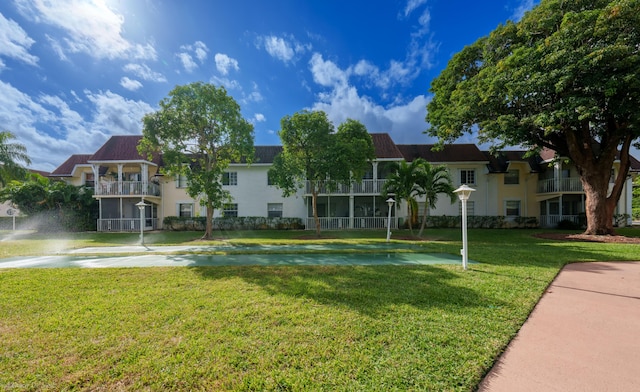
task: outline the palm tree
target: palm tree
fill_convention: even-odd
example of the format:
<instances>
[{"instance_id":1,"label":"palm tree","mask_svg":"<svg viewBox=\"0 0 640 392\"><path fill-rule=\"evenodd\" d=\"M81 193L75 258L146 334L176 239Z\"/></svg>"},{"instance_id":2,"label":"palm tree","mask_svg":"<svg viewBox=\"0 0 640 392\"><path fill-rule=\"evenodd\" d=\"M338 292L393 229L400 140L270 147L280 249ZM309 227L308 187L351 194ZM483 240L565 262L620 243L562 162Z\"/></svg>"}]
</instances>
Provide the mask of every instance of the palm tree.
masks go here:
<instances>
[{"instance_id":1,"label":"palm tree","mask_svg":"<svg viewBox=\"0 0 640 392\"><path fill-rule=\"evenodd\" d=\"M412 219L417 205L415 197L419 195L421 190L417 183L418 178L422 170L422 166L427 163L423 158L419 158L408 164L404 161L399 162L393 162L391 168L391 173L384 185L382 192L385 198L394 193L397 203L403 200L407 200L408 204L408 222L411 233L413 233L412 226Z\"/></svg>"},{"instance_id":2,"label":"palm tree","mask_svg":"<svg viewBox=\"0 0 640 392\"><path fill-rule=\"evenodd\" d=\"M24 177L26 173L25 169L17 163L21 161L28 166L31 162L26 152L26 148L24 145L17 143L9 143L9 140L16 138L10 131L0 131L0 186L4 186L13 179L19 179Z\"/></svg>"},{"instance_id":3,"label":"palm tree","mask_svg":"<svg viewBox=\"0 0 640 392\"><path fill-rule=\"evenodd\" d=\"M418 234L419 238L422 234L426 223L429 208L435 208L438 199L438 195L442 193L450 197L451 203L455 203L455 196L454 189L450 175L446 167L442 165L434 166L424 160L417 177L416 182L420 190L420 195L425 196L425 206L421 226Z\"/></svg>"}]
</instances>

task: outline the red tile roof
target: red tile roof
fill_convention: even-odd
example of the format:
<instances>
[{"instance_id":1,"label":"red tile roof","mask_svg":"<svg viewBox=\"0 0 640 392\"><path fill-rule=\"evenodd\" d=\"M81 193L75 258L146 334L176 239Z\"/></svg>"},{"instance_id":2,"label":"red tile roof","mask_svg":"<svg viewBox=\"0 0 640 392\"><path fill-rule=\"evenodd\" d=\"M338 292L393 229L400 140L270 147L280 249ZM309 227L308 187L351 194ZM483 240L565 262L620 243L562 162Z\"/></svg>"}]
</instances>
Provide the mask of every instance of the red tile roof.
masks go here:
<instances>
[{"instance_id":1,"label":"red tile roof","mask_svg":"<svg viewBox=\"0 0 640 392\"><path fill-rule=\"evenodd\" d=\"M507 172L510 162L525 162L529 164L530 170L533 174L541 171L544 169L540 166L541 162L541 159L539 155L534 155L530 157L525 157L527 151L523 150L508 150L504 151L501 151L494 154L489 151L482 151L489 161L487 167L491 173L503 173Z\"/></svg>"},{"instance_id":2,"label":"red tile roof","mask_svg":"<svg viewBox=\"0 0 640 392\"><path fill-rule=\"evenodd\" d=\"M375 156L379 159L404 159L402 154L395 143L394 143L389 134L385 133L371 133L371 135L375 150Z\"/></svg>"},{"instance_id":3,"label":"red tile roof","mask_svg":"<svg viewBox=\"0 0 640 392\"><path fill-rule=\"evenodd\" d=\"M410 162L417 158L422 158L432 163L449 162L484 162L488 161L487 157L480 151L476 145L472 144L445 144L442 149L438 151L433 150L435 145L423 144L402 144L397 146L406 161Z\"/></svg>"},{"instance_id":4,"label":"red tile roof","mask_svg":"<svg viewBox=\"0 0 640 392\"><path fill-rule=\"evenodd\" d=\"M142 137L142 135L126 136L113 136L94 154L90 157L89 162L122 161L147 161L147 157L140 155L137 149L138 144ZM160 156L156 154L151 161L157 165L161 164Z\"/></svg>"},{"instance_id":5,"label":"red tile roof","mask_svg":"<svg viewBox=\"0 0 640 392\"><path fill-rule=\"evenodd\" d=\"M51 172L49 176L54 177L68 177L72 176L73 172L77 165L89 165L88 162L89 158L93 155L89 154L74 154L52 172Z\"/></svg>"}]
</instances>

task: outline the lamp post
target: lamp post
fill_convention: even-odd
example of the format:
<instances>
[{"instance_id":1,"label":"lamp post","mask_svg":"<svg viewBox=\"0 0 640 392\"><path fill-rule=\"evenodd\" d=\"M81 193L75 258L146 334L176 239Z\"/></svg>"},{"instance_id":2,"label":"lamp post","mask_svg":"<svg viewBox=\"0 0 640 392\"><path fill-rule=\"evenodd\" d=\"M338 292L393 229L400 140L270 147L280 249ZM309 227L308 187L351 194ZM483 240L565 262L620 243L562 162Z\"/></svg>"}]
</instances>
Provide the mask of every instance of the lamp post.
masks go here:
<instances>
[{"instance_id":1,"label":"lamp post","mask_svg":"<svg viewBox=\"0 0 640 392\"><path fill-rule=\"evenodd\" d=\"M145 203L144 204L144 200L141 200L141 201L135 204L138 208L140 212L140 243L143 247L144 245L144 226L145 212L145 208L149 205Z\"/></svg>"},{"instance_id":2,"label":"lamp post","mask_svg":"<svg viewBox=\"0 0 640 392\"><path fill-rule=\"evenodd\" d=\"M386 241L389 242L390 240L391 230L390 232L391 224L391 218L392 208L395 202L394 198L389 197L386 201L388 205L388 217L387 230L387 234Z\"/></svg>"},{"instance_id":3,"label":"lamp post","mask_svg":"<svg viewBox=\"0 0 640 392\"><path fill-rule=\"evenodd\" d=\"M459 199L462 203L462 242L463 247L461 250L463 269L466 270L467 268L468 257L467 240L467 201L474 189L465 184L464 184L454 191L454 193L458 194Z\"/></svg>"}]
</instances>

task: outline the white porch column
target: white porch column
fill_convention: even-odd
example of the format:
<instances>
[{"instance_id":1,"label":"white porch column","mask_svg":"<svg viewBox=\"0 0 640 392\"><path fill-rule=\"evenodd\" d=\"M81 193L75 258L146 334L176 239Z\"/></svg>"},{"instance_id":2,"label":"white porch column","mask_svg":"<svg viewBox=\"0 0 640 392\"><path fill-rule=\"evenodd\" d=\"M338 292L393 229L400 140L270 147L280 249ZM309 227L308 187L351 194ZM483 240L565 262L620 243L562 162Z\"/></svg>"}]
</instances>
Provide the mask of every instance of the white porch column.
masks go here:
<instances>
[{"instance_id":1,"label":"white porch column","mask_svg":"<svg viewBox=\"0 0 640 392\"><path fill-rule=\"evenodd\" d=\"M351 195L349 197L349 229L353 229L354 227L354 210L355 212L354 203L354 197L355 196Z\"/></svg>"},{"instance_id":2,"label":"white porch column","mask_svg":"<svg viewBox=\"0 0 640 392\"><path fill-rule=\"evenodd\" d=\"M117 180L118 184L118 189L119 195L122 195L123 189L122 179L123 169L123 164L118 164L118 176Z\"/></svg>"},{"instance_id":3,"label":"white porch column","mask_svg":"<svg viewBox=\"0 0 640 392\"><path fill-rule=\"evenodd\" d=\"M633 194L633 182L631 176L627 176L625 183L625 209L623 213L628 214L630 218L627 218L626 225L631 226L633 222L632 216L633 214L632 204Z\"/></svg>"},{"instance_id":4,"label":"white porch column","mask_svg":"<svg viewBox=\"0 0 640 392\"><path fill-rule=\"evenodd\" d=\"M141 194L146 195L148 192L148 176L149 178L148 172L149 174L148 168L148 164L142 162L141 167L141 186L142 184Z\"/></svg>"},{"instance_id":5,"label":"white porch column","mask_svg":"<svg viewBox=\"0 0 640 392\"><path fill-rule=\"evenodd\" d=\"M556 192L560 192L561 190L560 186L561 182L561 167L562 163L558 161L554 163L554 191Z\"/></svg>"}]
</instances>

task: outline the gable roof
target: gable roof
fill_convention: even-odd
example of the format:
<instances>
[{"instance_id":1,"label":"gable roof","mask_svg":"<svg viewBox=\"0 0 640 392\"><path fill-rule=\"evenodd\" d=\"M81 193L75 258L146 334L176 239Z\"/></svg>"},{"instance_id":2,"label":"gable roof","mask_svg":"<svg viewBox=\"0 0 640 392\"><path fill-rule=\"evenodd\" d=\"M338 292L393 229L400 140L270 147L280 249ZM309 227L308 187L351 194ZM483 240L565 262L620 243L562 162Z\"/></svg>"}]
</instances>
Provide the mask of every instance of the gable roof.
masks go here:
<instances>
[{"instance_id":1,"label":"gable roof","mask_svg":"<svg viewBox=\"0 0 640 392\"><path fill-rule=\"evenodd\" d=\"M89 154L75 154L70 156L67 160L50 173L49 176L54 177L71 177L73 174L73 172L78 165L89 165L88 160L93 155Z\"/></svg>"},{"instance_id":2,"label":"gable roof","mask_svg":"<svg viewBox=\"0 0 640 392\"><path fill-rule=\"evenodd\" d=\"M445 144L442 149L438 151L433 150L435 145L429 144L399 144L397 146L406 161L411 162L419 157L431 163L450 162L484 162L488 161L487 157L480 151L476 145L472 144Z\"/></svg>"},{"instance_id":3,"label":"gable roof","mask_svg":"<svg viewBox=\"0 0 640 392\"><path fill-rule=\"evenodd\" d=\"M279 153L283 151L283 146L255 146L255 156L254 163L259 164L273 163L274 159Z\"/></svg>"},{"instance_id":4,"label":"gable roof","mask_svg":"<svg viewBox=\"0 0 640 392\"><path fill-rule=\"evenodd\" d=\"M92 155L88 161L89 162L122 161L148 161L147 157L140 155L137 149L138 144L143 137L140 135L125 135L123 136L113 136L103 144L101 148ZM161 165L161 159L159 154L154 154L150 163L157 165Z\"/></svg>"},{"instance_id":5,"label":"gable roof","mask_svg":"<svg viewBox=\"0 0 640 392\"><path fill-rule=\"evenodd\" d=\"M535 173L543 171L541 165L542 159L538 153L526 158L527 151L523 150L507 150L505 151L500 151L494 154L489 151L483 151L483 154L486 156L488 161L487 167L490 173L505 173L509 168L510 162L526 162L529 166L530 172Z\"/></svg>"},{"instance_id":6,"label":"gable roof","mask_svg":"<svg viewBox=\"0 0 640 392\"><path fill-rule=\"evenodd\" d=\"M374 145L375 153L376 158L381 159L404 159L403 155L398 148L398 147L393 141L388 133L371 133L372 140Z\"/></svg>"}]
</instances>

